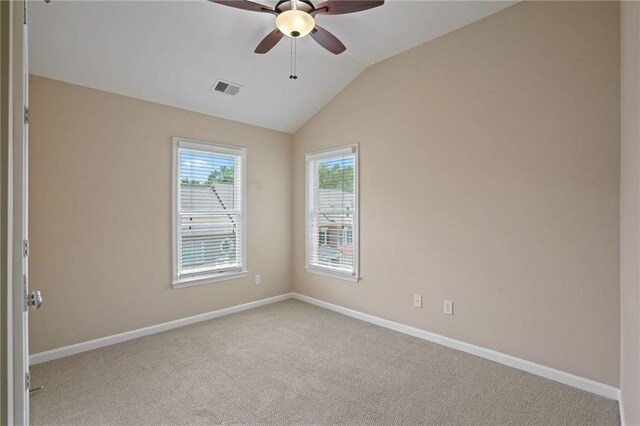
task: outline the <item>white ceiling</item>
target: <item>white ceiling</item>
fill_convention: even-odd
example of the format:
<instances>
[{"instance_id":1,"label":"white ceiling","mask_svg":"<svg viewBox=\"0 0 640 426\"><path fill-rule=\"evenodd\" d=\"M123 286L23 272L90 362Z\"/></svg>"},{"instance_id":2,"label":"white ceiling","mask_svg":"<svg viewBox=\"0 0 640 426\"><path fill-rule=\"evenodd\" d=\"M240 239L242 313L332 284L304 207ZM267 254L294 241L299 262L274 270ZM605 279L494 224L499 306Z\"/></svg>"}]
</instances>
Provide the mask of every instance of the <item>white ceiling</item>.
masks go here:
<instances>
[{"instance_id":1,"label":"white ceiling","mask_svg":"<svg viewBox=\"0 0 640 426\"><path fill-rule=\"evenodd\" d=\"M323 49L310 37L298 40L298 80L289 80L290 44L286 37L267 55L254 55L253 50L261 39L274 28L274 16L231 8L205 1L54 1L50 4L30 0L29 22L30 70L34 74L251 124L292 133L327 103L368 66L505 8L514 2L490 1L409 1L388 0L383 7L349 15L317 17L317 23L335 34L347 47L347 51L337 57ZM217 77L245 86L236 98L209 91ZM275 5L276 0L264 0L265 4Z\"/></svg>"}]
</instances>

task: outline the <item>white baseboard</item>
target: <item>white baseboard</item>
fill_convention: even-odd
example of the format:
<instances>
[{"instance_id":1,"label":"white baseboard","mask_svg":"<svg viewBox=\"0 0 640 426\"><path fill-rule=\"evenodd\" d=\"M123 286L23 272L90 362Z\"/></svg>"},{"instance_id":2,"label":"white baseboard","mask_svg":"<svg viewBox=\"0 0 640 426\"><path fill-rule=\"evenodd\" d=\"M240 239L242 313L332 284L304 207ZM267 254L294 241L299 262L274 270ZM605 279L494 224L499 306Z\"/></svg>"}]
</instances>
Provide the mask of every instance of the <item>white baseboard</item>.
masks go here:
<instances>
[{"instance_id":1,"label":"white baseboard","mask_svg":"<svg viewBox=\"0 0 640 426\"><path fill-rule=\"evenodd\" d=\"M620 416L620 422L621 426L625 426L627 425L626 420L624 408L622 392L620 390L618 400L619 404Z\"/></svg>"},{"instance_id":2,"label":"white baseboard","mask_svg":"<svg viewBox=\"0 0 640 426\"><path fill-rule=\"evenodd\" d=\"M435 343L465 352L524 371L611 399L619 400L619 389L612 386L601 383L519 358L434 333L374 316L297 293L293 293L293 298L361 320Z\"/></svg>"},{"instance_id":3,"label":"white baseboard","mask_svg":"<svg viewBox=\"0 0 640 426\"><path fill-rule=\"evenodd\" d=\"M293 297L293 293L286 293L281 295L205 313L160 324L100 338L63 347L30 355L30 364L33 365L95 349L157 333L228 315L289 299Z\"/></svg>"},{"instance_id":4,"label":"white baseboard","mask_svg":"<svg viewBox=\"0 0 640 426\"><path fill-rule=\"evenodd\" d=\"M327 302L297 293L287 293L280 295L218 310L114 335L75 344L30 355L30 365L41 363L95 349L196 323L251 309L292 298L383 327L468 353L574 387L608 398L619 401L622 425L625 425L622 399L618 388L515 357L417 328L388 320Z\"/></svg>"}]
</instances>

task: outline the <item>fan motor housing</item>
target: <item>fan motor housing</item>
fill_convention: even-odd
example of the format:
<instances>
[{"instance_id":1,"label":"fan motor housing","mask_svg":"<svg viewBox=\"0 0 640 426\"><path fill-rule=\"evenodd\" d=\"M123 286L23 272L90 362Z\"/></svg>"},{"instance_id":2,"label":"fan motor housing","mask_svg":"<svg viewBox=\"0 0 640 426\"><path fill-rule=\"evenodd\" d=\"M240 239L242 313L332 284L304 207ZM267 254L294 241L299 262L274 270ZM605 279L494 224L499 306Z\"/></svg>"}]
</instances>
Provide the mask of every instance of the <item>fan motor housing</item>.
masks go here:
<instances>
[{"instance_id":1,"label":"fan motor housing","mask_svg":"<svg viewBox=\"0 0 640 426\"><path fill-rule=\"evenodd\" d=\"M276 12L281 13L288 10L292 9L292 0L280 0L274 8ZM298 9L305 12L310 13L315 10L314 5L308 0L297 0Z\"/></svg>"}]
</instances>

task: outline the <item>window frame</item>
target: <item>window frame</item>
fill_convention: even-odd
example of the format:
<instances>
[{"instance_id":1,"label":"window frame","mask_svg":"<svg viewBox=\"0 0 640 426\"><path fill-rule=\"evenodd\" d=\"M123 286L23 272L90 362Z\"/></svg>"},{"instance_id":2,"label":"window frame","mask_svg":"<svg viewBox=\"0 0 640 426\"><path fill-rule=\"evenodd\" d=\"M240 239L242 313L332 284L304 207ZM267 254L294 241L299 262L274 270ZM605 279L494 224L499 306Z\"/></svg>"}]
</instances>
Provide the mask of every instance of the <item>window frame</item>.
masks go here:
<instances>
[{"instance_id":1,"label":"window frame","mask_svg":"<svg viewBox=\"0 0 640 426\"><path fill-rule=\"evenodd\" d=\"M329 277L336 278L356 283L360 281L360 255L359 244L360 238L359 223L360 203L359 198L360 194L359 183L359 151L357 143L308 153L305 154L305 238L305 268L306 272ZM311 264L310 260L312 249L311 245L313 242L311 216L311 203L309 191L310 178L309 173L310 162L340 156L343 155L354 155L354 206L352 235L353 241L353 273L349 274L338 271L330 267L315 264Z\"/></svg>"},{"instance_id":2,"label":"window frame","mask_svg":"<svg viewBox=\"0 0 640 426\"><path fill-rule=\"evenodd\" d=\"M173 137L172 180L172 278L171 285L175 288L182 288L241 278L247 276L247 218L246 169L246 148L201 141L178 137ZM242 168L240 172L241 184L240 188L241 194L241 230L242 234L241 241L241 264L239 270L224 271L193 277L179 277L178 230L180 219L178 208L179 204L180 149L184 149L209 153L235 156L239 156Z\"/></svg>"}]
</instances>

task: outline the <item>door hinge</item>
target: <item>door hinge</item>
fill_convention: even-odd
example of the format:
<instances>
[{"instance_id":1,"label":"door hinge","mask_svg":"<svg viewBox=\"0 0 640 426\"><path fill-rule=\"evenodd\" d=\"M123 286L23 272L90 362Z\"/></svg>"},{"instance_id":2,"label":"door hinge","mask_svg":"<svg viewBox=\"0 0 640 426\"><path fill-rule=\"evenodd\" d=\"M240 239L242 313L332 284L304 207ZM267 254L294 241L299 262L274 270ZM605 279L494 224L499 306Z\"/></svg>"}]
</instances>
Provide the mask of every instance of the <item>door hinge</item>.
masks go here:
<instances>
[{"instance_id":1,"label":"door hinge","mask_svg":"<svg viewBox=\"0 0 640 426\"><path fill-rule=\"evenodd\" d=\"M31 383L31 377L30 372L26 372L25 375L25 390L29 390Z\"/></svg>"},{"instance_id":2,"label":"door hinge","mask_svg":"<svg viewBox=\"0 0 640 426\"><path fill-rule=\"evenodd\" d=\"M23 274L23 289L24 301L24 305L23 309L25 312L28 311L29 305L28 284L28 281L27 274Z\"/></svg>"},{"instance_id":3,"label":"door hinge","mask_svg":"<svg viewBox=\"0 0 640 426\"><path fill-rule=\"evenodd\" d=\"M29 257L30 245L29 240L23 240L23 257Z\"/></svg>"},{"instance_id":4,"label":"door hinge","mask_svg":"<svg viewBox=\"0 0 640 426\"><path fill-rule=\"evenodd\" d=\"M24 109L24 120L25 124L29 124L29 109L30 108L26 107Z\"/></svg>"},{"instance_id":5,"label":"door hinge","mask_svg":"<svg viewBox=\"0 0 640 426\"><path fill-rule=\"evenodd\" d=\"M23 24L26 25L27 23L27 1L25 0L23 2Z\"/></svg>"}]
</instances>

